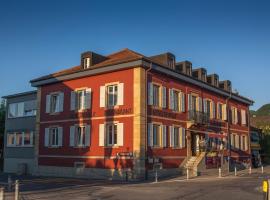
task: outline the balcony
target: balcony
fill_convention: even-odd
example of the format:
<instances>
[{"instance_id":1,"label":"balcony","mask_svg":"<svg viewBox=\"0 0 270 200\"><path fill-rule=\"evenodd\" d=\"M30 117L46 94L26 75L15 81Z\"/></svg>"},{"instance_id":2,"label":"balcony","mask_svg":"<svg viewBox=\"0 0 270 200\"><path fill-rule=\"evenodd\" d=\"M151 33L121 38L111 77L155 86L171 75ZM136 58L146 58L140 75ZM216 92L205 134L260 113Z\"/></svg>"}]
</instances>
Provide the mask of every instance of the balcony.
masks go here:
<instances>
[{"instance_id":1,"label":"balcony","mask_svg":"<svg viewBox=\"0 0 270 200\"><path fill-rule=\"evenodd\" d=\"M209 123L210 121L210 115L207 113L197 111L193 110L189 111L188 112L188 119L189 121L193 121L193 123L198 124L202 124L204 125Z\"/></svg>"}]
</instances>

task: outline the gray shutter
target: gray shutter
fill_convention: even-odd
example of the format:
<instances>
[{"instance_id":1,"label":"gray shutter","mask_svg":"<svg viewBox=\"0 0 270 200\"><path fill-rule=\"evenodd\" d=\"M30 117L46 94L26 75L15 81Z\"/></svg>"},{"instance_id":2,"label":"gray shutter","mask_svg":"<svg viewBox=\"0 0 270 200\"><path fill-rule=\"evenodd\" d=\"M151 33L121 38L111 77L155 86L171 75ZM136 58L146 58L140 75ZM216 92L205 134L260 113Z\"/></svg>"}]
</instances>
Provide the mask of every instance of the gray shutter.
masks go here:
<instances>
[{"instance_id":1,"label":"gray shutter","mask_svg":"<svg viewBox=\"0 0 270 200\"><path fill-rule=\"evenodd\" d=\"M212 116L214 120L216 117L216 105L214 101L212 101L212 113L213 111Z\"/></svg>"},{"instance_id":2,"label":"gray shutter","mask_svg":"<svg viewBox=\"0 0 270 200\"><path fill-rule=\"evenodd\" d=\"M150 81L148 84L148 105L153 105L153 85Z\"/></svg>"},{"instance_id":3,"label":"gray shutter","mask_svg":"<svg viewBox=\"0 0 270 200\"><path fill-rule=\"evenodd\" d=\"M85 134L85 146L90 146L90 145L91 137L90 139L91 133L91 129L90 125L86 125L85 130L86 131Z\"/></svg>"},{"instance_id":4,"label":"gray shutter","mask_svg":"<svg viewBox=\"0 0 270 200\"><path fill-rule=\"evenodd\" d=\"M167 92L165 91L167 91L166 88L167 87L162 87L162 107L165 108L167 107Z\"/></svg>"},{"instance_id":5,"label":"gray shutter","mask_svg":"<svg viewBox=\"0 0 270 200\"><path fill-rule=\"evenodd\" d=\"M76 100L76 92L72 91L71 92L70 106L70 110L75 110Z\"/></svg>"},{"instance_id":6,"label":"gray shutter","mask_svg":"<svg viewBox=\"0 0 270 200\"><path fill-rule=\"evenodd\" d=\"M87 88L89 89L86 89L85 93L84 102L84 109L90 109L91 105L91 88Z\"/></svg>"},{"instance_id":7,"label":"gray shutter","mask_svg":"<svg viewBox=\"0 0 270 200\"><path fill-rule=\"evenodd\" d=\"M30 134L30 145L33 145L34 143L34 131L31 131Z\"/></svg>"},{"instance_id":8,"label":"gray shutter","mask_svg":"<svg viewBox=\"0 0 270 200\"><path fill-rule=\"evenodd\" d=\"M99 124L99 146L104 146L105 140L105 133L104 124Z\"/></svg>"},{"instance_id":9,"label":"gray shutter","mask_svg":"<svg viewBox=\"0 0 270 200\"><path fill-rule=\"evenodd\" d=\"M192 101L191 94L188 94L188 111L189 111L193 110L192 105Z\"/></svg>"},{"instance_id":10,"label":"gray shutter","mask_svg":"<svg viewBox=\"0 0 270 200\"><path fill-rule=\"evenodd\" d=\"M70 146L73 147L75 146L75 126L70 126Z\"/></svg>"},{"instance_id":11,"label":"gray shutter","mask_svg":"<svg viewBox=\"0 0 270 200\"><path fill-rule=\"evenodd\" d=\"M49 135L50 129L49 128L45 128L44 142L44 146L47 147L49 146Z\"/></svg>"},{"instance_id":12,"label":"gray shutter","mask_svg":"<svg viewBox=\"0 0 270 200\"><path fill-rule=\"evenodd\" d=\"M153 145L153 124L152 123L148 123L148 146L152 147Z\"/></svg>"},{"instance_id":13,"label":"gray shutter","mask_svg":"<svg viewBox=\"0 0 270 200\"><path fill-rule=\"evenodd\" d=\"M50 104L51 100L51 95L46 95L46 113L50 113L50 108L51 102Z\"/></svg>"},{"instance_id":14,"label":"gray shutter","mask_svg":"<svg viewBox=\"0 0 270 200\"><path fill-rule=\"evenodd\" d=\"M174 137L174 130L173 126L171 126L169 127L170 131L170 147L174 147L175 146Z\"/></svg>"},{"instance_id":15,"label":"gray shutter","mask_svg":"<svg viewBox=\"0 0 270 200\"><path fill-rule=\"evenodd\" d=\"M58 146L61 146L59 147L63 146L63 128L62 127L58 127Z\"/></svg>"},{"instance_id":16,"label":"gray shutter","mask_svg":"<svg viewBox=\"0 0 270 200\"><path fill-rule=\"evenodd\" d=\"M175 109L174 104L174 100L173 89L169 89L170 103L170 109L174 110Z\"/></svg>"},{"instance_id":17,"label":"gray shutter","mask_svg":"<svg viewBox=\"0 0 270 200\"><path fill-rule=\"evenodd\" d=\"M119 83L118 86L118 92L117 105L124 105L124 83Z\"/></svg>"},{"instance_id":18,"label":"gray shutter","mask_svg":"<svg viewBox=\"0 0 270 200\"><path fill-rule=\"evenodd\" d=\"M60 109L57 111L62 112L63 111L64 101L64 94L65 93L61 92L59 94L59 105L58 109Z\"/></svg>"},{"instance_id":19,"label":"gray shutter","mask_svg":"<svg viewBox=\"0 0 270 200\"><path fill-rule=\"evenodd\" d=\"M203 98L199 97L198 98L199 104L198 102L199 106L199 110L197 111L202 112L203 108L202 110L202 99Z\"/></svg>"},{"instance_id":20,"label":"gray shutter","mask_svg":"<svg viewBox=\"0 0 270 200\"><path fill-rule=\"evenodd\" d=\"M163 141L163 145L161 146L166 147L167 147L167 126L165 125L162 126Z\"/></svg>"},{"instance_id":21,"label":"gray shutter","mask_svg":"<svg viewBox=\"0 0 270 200\"><path fill-rule=\"evenodd\" d=\"M204 113L207 113L207 100L205 99L203 99L203 109ZM209 114L210 114L210 113L209 112Z\"/></svg>"},{"instance_id":22,"label":"gray shutter","mask_svg":"<svg viewBox=\"0 0 270 200\"><path fill-rule=\"evenodd\" d=\"M123 146L124 138L124 130L123 123L118 123L117 126L117 145L119 146Z\"/></svg>"},{"instance_id":23,"label":"gray shutter","mask_svg":"<svg viewBox=\"0 0 270 200\"><path fill-rule=\"evenodd\" d=\"M181 148L185 148L186 144L186 137L185 132L185 128L181 128Z\"/></svg>"},{"instance_id":24,"label":"gray shutter","mask_svg":"<svg viewBox=\"0 0 270 200\"><path fill-rule=\"evenodd\" d=\"M181 93L181 111L184 112L185 112L185 95L182 91Z\"/></svg>"},{"instance_id":25,"label":"gray shutter","mask_svg":"<svg viewBox=\"0 0 270 200\"><path fill-rule=\"evenodd\" d=\"M220 112L220 108L219 103L217 103L217 107L216 111L218 111L216 113L217 119L221 119Z\"/></svg>"}]
</instances>

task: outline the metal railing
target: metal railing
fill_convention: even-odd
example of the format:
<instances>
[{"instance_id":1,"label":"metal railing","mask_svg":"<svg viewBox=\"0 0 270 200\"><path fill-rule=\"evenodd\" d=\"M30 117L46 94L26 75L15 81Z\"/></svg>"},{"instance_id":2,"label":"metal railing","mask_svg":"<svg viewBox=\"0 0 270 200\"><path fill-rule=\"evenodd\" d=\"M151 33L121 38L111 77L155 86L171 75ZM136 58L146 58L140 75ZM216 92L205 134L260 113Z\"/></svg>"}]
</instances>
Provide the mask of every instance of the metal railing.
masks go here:
<instances>
[{"instance_id":1,"label":"metal railing","mask_svg":"<svg viewBox=\"0 0 270 200\"><path fill-rule=\"evenodd\" d=\"M208 124L210 121L210 115L207 113L202 112L194 110L190 110L189 112L188 110L188 120L193 121L197 124Z\"/></svg>"}]
</instances>

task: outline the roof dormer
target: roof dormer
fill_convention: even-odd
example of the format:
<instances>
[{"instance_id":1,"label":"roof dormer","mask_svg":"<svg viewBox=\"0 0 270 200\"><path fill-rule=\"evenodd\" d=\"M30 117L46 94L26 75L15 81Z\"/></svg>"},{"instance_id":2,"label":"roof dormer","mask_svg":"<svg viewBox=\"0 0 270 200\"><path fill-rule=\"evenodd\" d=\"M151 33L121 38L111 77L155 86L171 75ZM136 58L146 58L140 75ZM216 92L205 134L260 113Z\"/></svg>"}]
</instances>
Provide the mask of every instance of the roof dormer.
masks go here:
<instances>
[{"instance_id":1,"label":"roof dormer","mask_svg":"<svg viewBox=\"0 0 270 200\"><path fill-rule=\"evenodd\" d=\"M106 57L90 51L88 51L81 54L81 65L82 69L87 69L92 68L90 67L101 62L107 59Z\"/></svg>"}]
</instances>

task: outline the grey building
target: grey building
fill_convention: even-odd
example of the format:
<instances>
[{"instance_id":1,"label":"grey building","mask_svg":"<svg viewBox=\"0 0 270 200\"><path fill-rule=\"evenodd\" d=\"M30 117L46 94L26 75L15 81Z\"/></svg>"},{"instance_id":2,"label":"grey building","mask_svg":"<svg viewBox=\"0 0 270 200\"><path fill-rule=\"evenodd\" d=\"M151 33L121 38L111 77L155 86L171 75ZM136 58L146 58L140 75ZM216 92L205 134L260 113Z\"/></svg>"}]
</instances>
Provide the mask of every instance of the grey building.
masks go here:
<instances>
[{"instance_id":1,"label":"grey building","mask_svg":"<svg viewBox=\"0 0 270 200\"><path fill-rule=\"evenodd\" d=\"M7 108L6 113L5 129L4 142L4 172L11 173L24 173L31 174L34 172L35 160L35 148L34 150L35 140L36 113L37 107L37 91L31 91L12 95L5 96Z\"/></svg>"}]
</instances>

